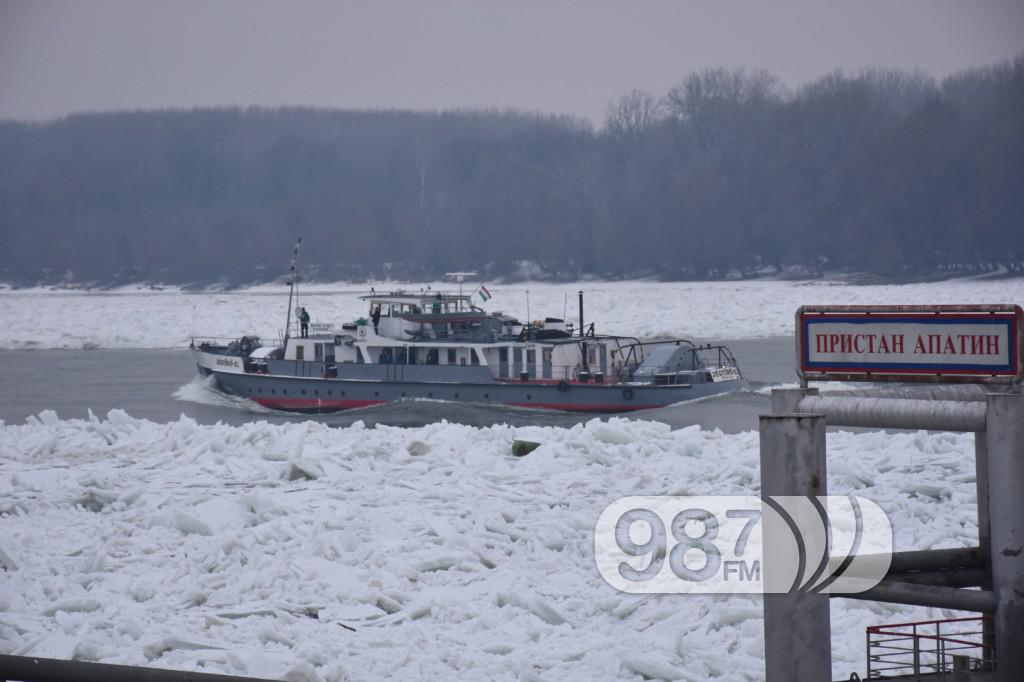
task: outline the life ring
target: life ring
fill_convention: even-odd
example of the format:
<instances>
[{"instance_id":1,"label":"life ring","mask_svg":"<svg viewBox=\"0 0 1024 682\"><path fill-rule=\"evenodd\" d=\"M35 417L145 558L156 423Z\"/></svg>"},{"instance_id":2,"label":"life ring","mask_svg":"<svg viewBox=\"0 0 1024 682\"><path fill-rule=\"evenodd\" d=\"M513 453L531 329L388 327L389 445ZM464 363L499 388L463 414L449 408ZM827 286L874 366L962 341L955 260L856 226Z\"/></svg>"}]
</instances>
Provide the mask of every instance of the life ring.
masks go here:
<instances>
[{"instance_id":1,"label":"life ring","mask_svg":"<svg viewBox=\"0 0 1024 682\"><path fill-rule=\"evenodd\" d=\"M631 388L627 388L623 390L622 395L625 400L632 400L634 396L634 392Z\"/></svg>"},{"instance_id":2,"label":"life ring","mask_svg":"<svg viewBox=\"0 0 1024 682\"><path fill-rule=\"evenodd\" d=\"M562 393L568 392L569 388L569 384L564 380L560 380L557 385L557 390Z\"/></svg>"}]
</instances>

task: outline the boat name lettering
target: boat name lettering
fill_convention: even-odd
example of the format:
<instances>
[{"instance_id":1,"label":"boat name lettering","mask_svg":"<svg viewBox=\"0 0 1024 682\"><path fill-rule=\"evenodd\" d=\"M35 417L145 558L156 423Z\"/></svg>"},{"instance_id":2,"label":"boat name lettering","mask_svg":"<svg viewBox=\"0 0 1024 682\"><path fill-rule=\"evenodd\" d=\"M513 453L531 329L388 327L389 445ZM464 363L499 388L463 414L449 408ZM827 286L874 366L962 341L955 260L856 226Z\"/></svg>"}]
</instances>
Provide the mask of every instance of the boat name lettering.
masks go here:
<instances>
[{"instance_id":1,"label":"boat name lettering","mask_svg":"<svg viewBox=\"0 0 1024 682\"><path fill-rule=\"evenodd\" d=\"M741 378L737 369L733 367L718 367L710 369L710 371L713 382L732 381L738 380Z\"/></svg>"}]
</instances>

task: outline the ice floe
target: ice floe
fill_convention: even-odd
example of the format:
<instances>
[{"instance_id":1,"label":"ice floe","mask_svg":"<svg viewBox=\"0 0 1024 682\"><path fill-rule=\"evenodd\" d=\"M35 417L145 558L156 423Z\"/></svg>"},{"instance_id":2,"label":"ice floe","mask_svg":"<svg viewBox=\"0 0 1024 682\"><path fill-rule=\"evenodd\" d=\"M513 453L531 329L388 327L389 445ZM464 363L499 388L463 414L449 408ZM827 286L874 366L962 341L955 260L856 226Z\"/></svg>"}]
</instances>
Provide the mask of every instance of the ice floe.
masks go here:
<instances>
[{"instance_id":1,"label":"ice floe","mask_svg":"<svg viewBox=\"0 0 1024 682\"><path fill-rule=\"evenodd\" d=\"M761 602L754 596L643 596L618 593L599 578L592 555L594 523L607 503L627 495L757 493L757 433L726 434L692 427L674 431L659 423L617 419L592 421L569 428L496 426L476 428L441 422L420 428L333 428L313 422L202 426L187 418L159 425L116 410L101 419L63 420L51 411L0 431L0 652L309 680L405 679L754 680L764 677ZM829 433L830 492L856 492L877 502L894 520L896 548L903 550L976 545L973 436L964 433ZM864 672L864 626L942 616L948 612L833 599L834 679ZM516 437L542 443L524 458L510 454Z\"/></svg>"}]
</instances>

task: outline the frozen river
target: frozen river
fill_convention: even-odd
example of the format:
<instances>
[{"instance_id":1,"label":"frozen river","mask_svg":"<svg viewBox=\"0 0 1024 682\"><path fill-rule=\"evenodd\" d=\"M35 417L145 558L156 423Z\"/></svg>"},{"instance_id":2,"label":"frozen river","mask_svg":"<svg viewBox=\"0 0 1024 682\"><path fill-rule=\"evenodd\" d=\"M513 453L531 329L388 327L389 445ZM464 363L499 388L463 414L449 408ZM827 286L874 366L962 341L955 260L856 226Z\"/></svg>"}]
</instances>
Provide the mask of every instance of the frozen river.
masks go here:
<instances>
[{"instance_id":1,"label":"frozen river","mask_svg":"<svg viewBox=\"0 0 1024 682\"><path fill-rule=\"evenodd\" d=\"M615 419L416 400L315 418L270 412L221 396L198 379L186 346L193 316L200 331L221 336L262 329L281 297L264 291L200 294L173 292L0 292L0 612L0 652L327 682L368 679L659 679L741 681L763 679L763 623L759 598L620 594L598 578L593 557L594 520L610 501L627 495L758 494L757 414L767 412L769 387L793 382L793 311L802 303L1022 302L1022 280L857 288L827 283L587 283L588 309L610 332L665 333L728 341L754 390ZM897 551L976 545L973 434L829 431L829 492L862 495L878 503L893 521ZM833 678L864 672L864 626L953 616L956 612L834 599L832 603ZM533 310L561 309L578 284L491 287L506 309L519 308L529 288ZM305 293L313 313L344 320L361 314L353 290ZM509 444L518 437L543 443L527 457L513 458Z\"/></svg>"}]
</instances>

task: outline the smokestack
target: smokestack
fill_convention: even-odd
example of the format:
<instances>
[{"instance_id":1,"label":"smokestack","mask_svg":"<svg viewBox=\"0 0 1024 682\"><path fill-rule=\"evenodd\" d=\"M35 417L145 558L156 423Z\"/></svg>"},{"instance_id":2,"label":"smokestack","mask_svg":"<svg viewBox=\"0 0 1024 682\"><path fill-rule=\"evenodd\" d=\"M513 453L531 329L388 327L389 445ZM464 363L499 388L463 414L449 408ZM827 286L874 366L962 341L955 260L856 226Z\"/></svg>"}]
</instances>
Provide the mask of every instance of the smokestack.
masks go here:
<instances>
[{"instance_id":1,"label":"smokestack","mask_svg":"<svg viewBox=\"0 0 1024 682\"><path fill-rule=\"evenodd\" d=\"M581 289L578 293L579 301L579 321L580 337L584 336L584 313L583 296L583 292Z\"/></svg>"}]
</instances>

